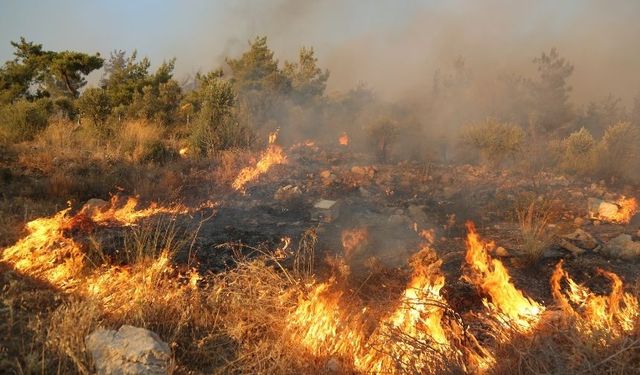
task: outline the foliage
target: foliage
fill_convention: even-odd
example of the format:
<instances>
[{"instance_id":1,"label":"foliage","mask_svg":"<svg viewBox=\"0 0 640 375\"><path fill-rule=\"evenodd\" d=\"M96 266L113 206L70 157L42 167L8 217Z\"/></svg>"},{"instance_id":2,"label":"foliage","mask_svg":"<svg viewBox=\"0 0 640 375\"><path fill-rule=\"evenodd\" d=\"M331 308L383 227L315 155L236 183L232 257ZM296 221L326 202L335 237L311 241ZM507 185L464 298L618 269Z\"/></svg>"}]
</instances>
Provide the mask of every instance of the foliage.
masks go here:
<instances>
[{"instance_id":1,"label":"foliage","mask_svg":"<svg viewBox=\"0 0 640 375\"><path fill-rule=\"evenodd\" d=\"M329 76L328 70L321 70L317 65L317 58L315 57L313 48L303 48L299 51L298 62L285 62L283 73L286 75L291 83L292 92L290 94L295 102L301 105L306 104L323 96Z\"/></svg>"},{"instance_id":2,"label":"foliage","mask_svg":"<svg viewBox=\"0 0 640 375\"><path fill-rule=\"evenodd\" d=\"M597 167L600 175L607 178L615 177L628 180L640 178L640 129L628 122L620 122L607 128L602 139L597 146Z\"/></svg>"},{"instance_id":3,"label":"foliage","mask_svg":"<svg viewBox=\"0 0 640 375\"><path fill-rule=\"evenodd\" d=\"M544 52L532 61L537 65L538 78L529 82L531 97L531 110L538 116L541 127L548 131L553 131L563 126L571 120L573 116L571 106L569 103L569 95L571 88L567 83L574 69L573 65L561 57L557 49L552 48L548 54Z\"/></svg>"},{"instance_id":4,"label":"foliage","mask_svg":"<svg viewBox=\"0 0 640 375\"><path fill-rule=\"evenodd\" d=\"M31 102L25 99L21 99L12 104L4 106L0 108L0 141L5 143L18 142L32 139L34 136L47 127L49 117L53 108L51 100L45 99L41 99Z\"/></svg>"},{"instance_id":5,"label":"foliage","mask_svg":"<svg viewBox=\"0 0 640 375\"><path fill-rule=\"evenodd\" d=\"M489 163L493 166L498 166L509 158L513 158L522 150L525 133L519 126L508 123L502 123L492 119L488 119L480 123L472 125L463 131L462 138L463 145L470 147L479 152L483 160Z\"/></svg>"},{"instance_id":6,"label":"foliage","mask_svg":"<svg viewBox=\"0 0 640 375\"><path fill-rule=\"evenodd\" d=\"M562 157L560 165L561 169L566 172L584 175L593 172L594 168L594 154L596 143L592 135L584 128L579 129L581 130L571 133L562 143Z\"/></svg>"},{"instance_id":7,"label":"foliage","mask_svg":"<svg viewBox=\"0 0 640 375\"><path fill-rule=\"evenodd\" d=\"M18 42L10 42L15 49L15 60L6 62L0 70L0 88L3 93L2 97L3 101L14 101L20 98L31 99L52 96L57 97L61 96L78 97L80 89L87 84L85 77L90 73L102 67L103 61L99 54L93 55L72 51L55 52L43 50L42 45L26 41L24 37Z\"/></svg>"},{"instance_id":8,"label":"foliage","mask_svg":"<svg viewBox=\"0 0 640 375\"><path fill-rule=\"evenodd\" d=\"M109 116L111 113L111 103L108 95L106 91L100 88L89 88L83 92L83 93L77 102L78 108L81 115L89 118L93 124L99 129L103 129Z\"/></svg>"}]
</instances>

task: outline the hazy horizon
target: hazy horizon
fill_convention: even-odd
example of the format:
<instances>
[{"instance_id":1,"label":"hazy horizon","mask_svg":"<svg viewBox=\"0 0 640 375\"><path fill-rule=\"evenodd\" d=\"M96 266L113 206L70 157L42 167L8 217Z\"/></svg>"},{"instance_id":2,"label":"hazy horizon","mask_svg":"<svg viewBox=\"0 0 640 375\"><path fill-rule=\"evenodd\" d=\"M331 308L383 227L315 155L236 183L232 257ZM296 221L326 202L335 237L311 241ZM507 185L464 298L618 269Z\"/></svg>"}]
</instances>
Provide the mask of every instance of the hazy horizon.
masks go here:
<instances>
[{"instance_id":1,"label":"hazy horizon","mask_svg":"<svg viewBox=\"0 0 640 375\"><path fill-rule=\"evenodd\" d=\"M76 50L108 56L112 50L138 50L139 56L148 56L154 66L173 57L177 58L176 77L180 79L198 71L206 71L223 65L225 57L238 55L248 47L248 41L259 35L265 35L280 61L294 59L300 46L312 46L316 50L320 66L330 70L329 90L344 90L363 81L383 97L394 98L430 86L435 69L448 67L455 58L462 56L477 79L492 79L501 73L534 74L533 58L555 46L576 68L570 83L573 87L573 101L579 103L601 99L610 93L622 98L627 105L640 88L640 75L636 68L640 63L640 54L634 52L635 41L640 35L640 23L635 22L640 12L640 3L617 1L606 2L573 0L564 2L543 1L534 3L494 0L486 2L454 1L406 1L399 3L374 1L364 4L354 1L301 2L289 0L255 3L248 1L120 1L105 2L69 0L59 1L28 1L1 1L0 24L0 58L3 62L12 58L13 47L9 44L22 36L51 50Z\"/></svg>"}]
</instances>

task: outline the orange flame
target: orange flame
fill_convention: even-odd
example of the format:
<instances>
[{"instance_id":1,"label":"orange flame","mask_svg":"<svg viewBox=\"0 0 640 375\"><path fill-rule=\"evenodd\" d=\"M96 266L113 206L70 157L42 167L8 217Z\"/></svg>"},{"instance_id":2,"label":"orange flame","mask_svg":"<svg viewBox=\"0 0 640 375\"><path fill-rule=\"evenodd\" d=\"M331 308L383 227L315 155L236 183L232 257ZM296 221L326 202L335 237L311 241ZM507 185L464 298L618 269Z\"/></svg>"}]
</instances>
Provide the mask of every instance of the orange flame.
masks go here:
<instances>
[{"instance_id":1,"label":"orange flame","mask_svg":"<svg viewBox=\"0 0 640 375\"><path fill-rule=\"evenodd\" d=\"M277 137L277 131L269 134L269 144L267 150L262 154L260 159L255 166L246 167L242 169L232 184L233 189L240 191L244 190L244 187L250 182L256 179L261 175L265 173L274 165L283 164L287 163L287 159L283 150L279 145L275 144Z\"/></svg>"},{"instance_id":2,"label":"orange flame","mask_svg":"<svg viewBox=\"0 0 640 375\"><path fill-rule=\"evenodd\" d=\"M622 197L617 203L619 209L615 216L604 218L609 221L624 224L630 223L632 217L635 215L638 209L638 205L636 199L632 197L628 198Z\"/></svg>"},{"instance_id":3,"label":"orange flame","mask_svg":"<svg viewBox=\"0 0 640 375\"><path fill-rule=\"evenodd\" d=\"M344 132L339 136L338 140L340 145L344 146L348 146L350 141L350 139L347 133L345 132Z\"/></svg>"},{"instance_id":4,"label":"orange flame","mask_svg":"<svg viewBox=\"0 0 640 375\"><path fill-rule=\"evenodd\" d=\"M350 258L360 247L365 245L368 239L368 228L355 228L353 229L344 230L341 235L342 244L345 258Z\"/></svg>"},{"instance_id":5,"label":"orange flame","mask_svg":"<svg viewBox=\"0 0 640 375\"><path fill-rule=\"evenodd\" d=\"M441 263L430 248L425 246L412 259L414 273L403 294L396 309L381 321L373 333L367 337L364 332L362 317L349 314L340 306L342 292L333 291L336 283L333 279L326 283L319 284L299 304L290 317L288 325L291 337L315 355L337 355L351 360L354 367L360 371L375 373L396 373L399 365L408 363L409 357L416 358L415 343L446 348L450 345L441 322L444 314L445 301L439 293L446 280L439 270ZM428 354L419 354L420 361L411 360L413 368L428 369Z\"/></svg>"},{"instance_id":6,"label":"orange flame","mask_svg":"<svg viewBox=\"0 0 640 375\"><path fill-rule=\"evenodd\" d=\"M529 330L539 319L544 307L526 296L514 286L506 269L500 261L490 257L489 251L496 244L481 241L472 222L467 222L467 229L468 233L466 241L467 251L465 259L467 264L470 268L470 272L464 276L468 281L477 286L491 298L491 303L484 298L483 302L487 308L502 315L506 323L510 323L523 330Z\"/></svg>"},{"instance_id":7,"label":"orange flame","mask_svg":"<svg viewBox=\"0 0 640 375\"><path fill-rule=\"evenodd\" d=\"M595 295L587 288L576 283L563 268L562 259L556 266L550 281L554 298L559 304L563 311L570 316L578 319L584 330L591 331L595 329L606 330L614 334L633 330L640 315L640 311L637 298L630 294L624 292L623 283L619 276L614 273L598 269L597 273L608 279L612 284L612 289L609 296ZM569 288L563 293L561 283L564 278Z\"/></svg>"}]
</instances>

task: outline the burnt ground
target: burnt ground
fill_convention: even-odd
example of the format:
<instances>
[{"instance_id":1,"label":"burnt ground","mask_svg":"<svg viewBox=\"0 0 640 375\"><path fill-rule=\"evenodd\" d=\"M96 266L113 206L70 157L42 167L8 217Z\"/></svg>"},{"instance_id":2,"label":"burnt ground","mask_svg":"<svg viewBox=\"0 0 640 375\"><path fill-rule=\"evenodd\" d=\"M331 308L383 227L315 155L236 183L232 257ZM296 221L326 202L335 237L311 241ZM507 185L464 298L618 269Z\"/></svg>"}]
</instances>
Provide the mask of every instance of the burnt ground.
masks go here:
<instances>
[{"instance_id":1,"label":"burnt ground","mask_svg":"<svg viewBox=\"0 0 640 375\"><path fill-rule=\"evenodd\" d=\"M565 268L577 282L583 282L597 292L607 292L608 281L594 275L597 268L613 271L622 277L628 286L636 285L638 273L636 260L625 260L590 251L576 257L553 243L539 260L529 261L522 254L515 208L532 199L544 199L552 203L554 215L548 229L559 235L570 233L580 226L603 244L620 233L637 234L640 224L638 214L629 226L594 222L587 219L587 198L592 197L614 200L621 195L640 197L638 186L609 186L603 181L590 181L543 173L533 178L526 174L506 170L496 171L484 167L467 165L440 165L411 162L395 164L374 164L364 156L338 149L327 151L314 146L296 148L288 151L289 163L273 167L269 172L250 184L245 193L227 193L212 197L218 204L216 215L201 223L196 240L192 249L202 270L216 272L231 266L239 247L223 246L230 243L240 244L244 254L255 252L255 248L274 249L280 245L283 237L291 238L293 251L304 232L312 228L319 236L315 254L319 274L330 274L327 258L342 254L341 234L343 230L366 227L369 234L368 240L348 260L351 270L351 287L365 295L367 286L372 293L395 282L384 279L395 276L400 287L408 275L408 259L419 249L420 239L414 229L431 229L435 234L434 248L442 261L447 283L444 291L454 308L463 310L476 304L479 296L460 278L464 257L465 221L472 220L482 238L493 241L507 250L507 256L499 257L508 268L517 287L536 300L551 304L549 280L558 259L565 259ZM337 201L329 219L317 218L318 214L326 211L314 209L314 204L322 199ZM283 187L297 191L289 194L281 192ZM583 223L576 222L576 218L584 218Z\"/></svg>"}]
</instances>

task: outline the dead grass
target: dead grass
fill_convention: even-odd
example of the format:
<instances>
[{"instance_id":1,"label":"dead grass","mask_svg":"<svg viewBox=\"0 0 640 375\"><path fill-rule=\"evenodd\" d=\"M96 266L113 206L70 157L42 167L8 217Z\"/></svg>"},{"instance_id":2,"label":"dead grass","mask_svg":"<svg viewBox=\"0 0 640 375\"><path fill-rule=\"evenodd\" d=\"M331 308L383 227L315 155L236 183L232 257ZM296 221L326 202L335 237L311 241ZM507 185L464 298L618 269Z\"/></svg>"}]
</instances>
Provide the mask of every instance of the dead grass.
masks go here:
<instances>
[{"instance_id":1,"label":"dead grass","mask_svg":"<svg viewBox=\"0 0 640 375\"><path fill-rule=\"evenodd\" d=\"M520 230L520 249L528 262L533 263L538 262L544 253L553 242L554 234L555 234L549 225L553 223L554 218L556 214L554 205L551 200L535 198L530 198L516 206L516 214Z\"/></svg>"}]
</instances>

